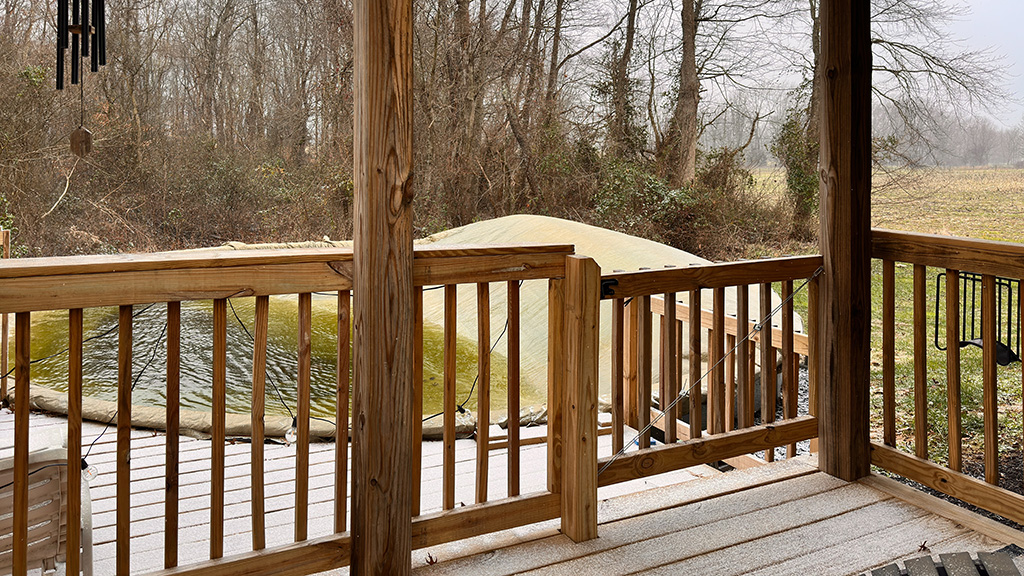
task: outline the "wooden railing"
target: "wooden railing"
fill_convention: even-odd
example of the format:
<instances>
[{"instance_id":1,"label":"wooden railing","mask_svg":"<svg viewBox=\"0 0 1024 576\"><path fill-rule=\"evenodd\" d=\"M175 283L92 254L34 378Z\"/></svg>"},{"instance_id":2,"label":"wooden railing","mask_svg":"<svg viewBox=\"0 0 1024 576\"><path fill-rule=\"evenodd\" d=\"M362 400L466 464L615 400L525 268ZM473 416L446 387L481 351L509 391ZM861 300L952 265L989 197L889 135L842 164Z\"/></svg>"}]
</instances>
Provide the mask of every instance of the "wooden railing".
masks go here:
<instances>
[{"instance_id":1,"label":"wooden railing","mask_svg":"<svg viewBox=\"0 0 1024 576\"><path fill-rule=\"evenodd\" d=\"M880 261L880 278L875 274L874 282L881 282L882 305L880 354L881 358L882 426L881 442L872 442L871 462L875 465L1020 523L1024 523L1024 496L999 487L999 398L996 353L996 278L1024 279L1024 245L880 230L872 232L872 256ZM979 367L976 361L969 364L981 372L982 398L980 405L965 405L961 388L965 365L961 362L960 321L961 314L960 273L982 274L981 307L982 355ZM928 417L929 406L941 409L942 401L929 403L928 390L940 384L931 374L937 368L929 365L929 299L928 280L929 268L945 274L944 335L935 339L945 341L945 352L932 352L945 357L945 411L946 445L941 454L929 450L929 440L940 439ZM982 414L983 428L980 444L983 448L984 480L962 473L964 458L962 414L966 411ZM897 293L898 279L912 285L912 334L905 334L897 320L897 309L906 297ZM898 371L897 348L910 348L910 365ZM913 408L906 412L899 410L900 391L911 396ZM914 453L908 454L897 448L899 440L912 437ZM899 430L898 415L912 422L912 430ZM905 383L896 377L898 373L912 372L912 383ZM1024 312L1024 305L1017 293L1014 316Z\"/></svg>"},{"instance_id":2,"label":"wooden railing","mask_svg":"<svg viewBox=\"0 0 1024 576\"><path fill-rule=\"evenodd\" d=\"M0 314L15 313L15 403L13 526L14 535L13 572L24 572L29 551L26 536L30 521L25 485L31 473L28 455L32 312L68 309L68 462L78 463L82 456L83 308L119 307L116 439L116 573L130 573L132 523L131 462L133 311L135 304L167 303L166 426L163 565L145 567L162 573L213 572L219 574L308 573L345 565L349 552L346 510L350 384L349 379L352 276L352 251L337 249L300 249L275 251L235 251L6 261L0 264ZM520 495L518 418L510 418L507 436L509 480L507 497L488 503L488 429L490 400L490 283L505 283L508 298L509 380L509 405L518 413L519 282L547 279L550 294L549 323L555 331L563 328L566 263L572 246L417 249L413 267L416 290L416 381L422 384L423 286L444 286L443 503L439 512L421 513L421 426L413 426L413 540L415 549L558 517L562 509L561 432L556 425L548 435L548 490ZM213 300L211 450L208 561L197 561L197 550L188 550L190 564L179 566L179 426L182 301ZM268 546L264 504L264 401L270 295L297 294L297 437L294 462L294 544ZM229 299L255 297L250 458L252 552L225 556L225 484L227 327ZM311 305L313 292L337 293L337 379L333 533L312 535L309 528ZM456 297L459 284L473 284L477 295L478 348L478 457L476 463L476 501L456 508L455 429ZM560 335L551 339L549 420L561 423L565 341ZM69 473L67 524L77 526L80 521L81 474ZM77 573L80 562L76 530L68 530L68 573ZM414 418L423 418L422 385L417 386Z\"/></svg>"},{"instance_id":3,"label":"wooden railing","mask_svg":"<svg viewBox=\"0 0 1024 576\"><path fill-rule=\"evenodd\" d=\"M802 335L794 330L793 281L807 279L809 318L815 317L818 256L604 275L592 259L572 255L572 246L498 247L417 249L414 264L415 301L415 383L423 380L424 287L443 287L444 355L440 511L426 511L421 491L422 427L413 426L412 536L414 549L560 517L563 532L578 541L596 536L597 486L763 451L769 459L773 449L817 436L817 419L796 414L796 368L801 354L814 358L813 320ZM31 473L28 456L32 313L68 309L68 462L79 462L82 452L83 309L112 305L119 308L116 440L116 573L127 574L132 567L132 464L133 306L167 303L166 443L163 470L163 564L144 568L159 574L305 574L346 565L351 546L347 523L349 392L360 383L349 381L352 277L352 253L345 249L186 253L12 261L0 263L0 314L15 313L14 564L18 574L26 560L27 501L20 488ZM520 452L535 441L522 438L515 416L500 438L488 437L493 395L490 381L492 284L505 285L509 414L516 415L519 407L520 281L547 281L547 388L546 487L522 495ZM182 301L213 300L211 448L209 462L209 550L181 565L178 516ZM297 294L297 437L294 460L293 544L270 544L264 520L264 459L266 367L270 295ZM232 298L255 298L248 476L251 484L250 552L230 554L225 546L227 313ZM332 531L312 534L309 520L311 312L312 293L337 294L337 357ZM456 505L456 359L458 284L476 297L478 400L473 501ZM597 458L597 398L601 299L612 300L613 455ZM507 448L508 490L493 500L492 448ZM659 360L661 406L652 408L654 316L663 318ZM68 473L68 523L79 523L81 475ZM762 424L755 425L755 357L769 374L762 381ZM684 422L667 403L689 387L691 422ZM777 355L782 358L784 419L775 423ZM651 447L648 425L661 409L667 412L660 426L666 445ZM622 453L625 427L643 431L637 452ZM67 543L69 573L80 563L72 529ZM422 384L416 388L413 418L423 418ZM749 286L757 286L761 314L751 313ZM685 384L680 377L684 353L689 353L690 376ZM736 310L726 310L726 291L736 292ZM701 382L707 390L708 418L703 417ZM782 298L773 300L772 283L779 283ZM776 307L778 320L759 324ZM817 385L811 360L811 395ZM688 294L689 300L677 303L675 293Z\"/></svg>"},{"instance_id":4,"label":"wooden railing","mask_svg":"<svg viewBox=\"0 0 1024 576\"><path fill-rule=\"evenodd\" d=\"M612 301L612 455L601 458L600 486L699 464L728 459L745 466L750 461L732 459L760 451L771 461L775 447L788 445L788 456L795 455L795 442L818 436L814 413L817 379L814 357L813 321L817 303L817 272L822 264L821 256L812 256L611 274L602 276L603 297ZM797 415L797 373L800 356L810 356L810 415ZM809 324L802 335L794 332L794 280L807 279ZM758 347L761 370L761 424L755 427L755 372ZM783 421L774 422L777 408L776 373L778 353L782 359ZM659 316L657 368L659 407L653 409L655 316ZM626 429L637 430L638 452L623 453ZM758 287L759 314L751 315L750 287ZM664 445L651 448L651 428L660 429ZM772 283L781 283L781 303L772 299ZM727 310L727 291L732 293L735 304L732 311ZM681 378L684 356L688 358L688 378ZM685 393L689 400L685 406L673 401ZM680 417L682 406L689 417L685 423ZM679 301L676 294L686 294L686 301Z\"/></svg>"}]
</instances>

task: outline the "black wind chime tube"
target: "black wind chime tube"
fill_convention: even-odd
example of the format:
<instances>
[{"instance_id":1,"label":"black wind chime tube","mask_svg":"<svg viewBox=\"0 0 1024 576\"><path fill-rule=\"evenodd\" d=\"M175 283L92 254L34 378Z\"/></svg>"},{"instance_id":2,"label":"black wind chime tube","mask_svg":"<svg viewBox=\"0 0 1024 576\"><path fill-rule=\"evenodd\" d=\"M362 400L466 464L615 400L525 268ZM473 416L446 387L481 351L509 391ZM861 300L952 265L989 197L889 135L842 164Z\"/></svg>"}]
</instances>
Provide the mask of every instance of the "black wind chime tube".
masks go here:
<instances>
[{"instance_id":1,"label":"black wind chime tube","mask_svg":"<svg viewBox=\"0 0 1024 576\"><path fill-rule=\"evenodd\" d=\"M64 87L64 79L65 51L68 46L68 4L67 0L58 0L57 7L57 40L56 61L56 89L61 91Z\"/></svg>"},{"instance_id":2,"label":"black wind chime tube","mask_svg":"<svg viewBox=\"0 0 1024 576\"><path fill-rule=\"evenodd\" d=\"M105 0L96 0L96 4L94 8L94 17L96 22L97 44L97 48L98 56L97 61L100 66L106 65L105 23Z\"/></svg>"},{"instance_id":3,"label":"black wind chime tube","mask_svg":"<svg viewBox=\"0 0 1024 576\"><path fill-rule=\"evenodd\" d=\"M81 30L81 54L83 58L89 57L90 39L90 34L91 22L89 16L89 0L79 0L81 7L81 21L82 25Z\"/></svg>"},{"instance_id":4,"label":"black wind chime tube","mask_svg":"<svg viewBox=\"0 0 1024 576\"><path fill-rule=\"evenodd\" d=\"M82 67L81 59L89 57L91 72L98 72L99 67L106 64L105 20L105 0L71 0L70 5L68 0L57 0L56 85L58 90L63 89L65 84L66 50L71 48L71 84L76 85L80 82L85 71Z\"/></svg>"},{"instance_id":5,"label":"black wind chime tube","mask_svg":"<svg viewBox=\"0 0 1024 576\"><path fill-rule=\"evenodd\" d=\"M81 34L73 33L71 39L71 84L76 86L79 82L80 63L79 48ZM72 26L76 27L80 26L80 11L79 0L72 0L71 15L72 13Z\"/></svg>"}]
</instances>

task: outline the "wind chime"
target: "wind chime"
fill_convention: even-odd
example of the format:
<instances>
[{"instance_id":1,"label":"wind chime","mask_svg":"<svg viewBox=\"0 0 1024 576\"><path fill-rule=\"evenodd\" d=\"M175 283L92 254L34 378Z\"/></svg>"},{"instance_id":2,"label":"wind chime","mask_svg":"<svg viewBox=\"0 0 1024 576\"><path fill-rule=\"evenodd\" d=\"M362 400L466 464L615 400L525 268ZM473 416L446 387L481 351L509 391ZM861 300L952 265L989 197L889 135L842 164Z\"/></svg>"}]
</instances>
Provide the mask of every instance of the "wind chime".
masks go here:
<instances>
[{"instance_id":1,"label":"wind chime","mask_svg":"<svg viewBox=\"0 0 1024 576\"><path fill-rule=\"evenodd\" d=\"M105 23L105 0L70 0L57 0L57 36L56 89L64 90L65 74L65 50L71 49L71 84L80 86L80 126L70 134L71 152L82 158L92 150L92 133L84 127L84 71L82 67L84 58L90 58L91 72L98 72L99 66L106 65Z\"/></svg>"}]
</instances>

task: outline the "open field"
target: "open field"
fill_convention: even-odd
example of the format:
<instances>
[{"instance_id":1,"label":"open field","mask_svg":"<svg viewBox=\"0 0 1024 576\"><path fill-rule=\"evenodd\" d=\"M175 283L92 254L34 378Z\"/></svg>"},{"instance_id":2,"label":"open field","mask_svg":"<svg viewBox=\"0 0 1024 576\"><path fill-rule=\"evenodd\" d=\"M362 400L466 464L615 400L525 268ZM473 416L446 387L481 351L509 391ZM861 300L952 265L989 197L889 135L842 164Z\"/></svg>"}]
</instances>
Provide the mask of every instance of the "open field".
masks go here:
<instances>
[{"instance_id":1,"label":"open field","mask_svg":"<svg viewBox=\"0 0 1024 576\"><path fill-rule=\"evenodd\" d=\"M905 173L899 187L878 186L873 192L872 218L874 227L1014 242L1024 242L1024 170L976 168L918 170ZM913 451L914 418L913 405L913 265L896 263L896 344L897 442L904 450ZM935 346L936 282L940 269L928 268L926 274L928 385L929 456L935 461L947 462L946 355ZM1021 444L1024 427L1022 420L1021 363L997 368L1000 430L999 435L1000 453L1004 456L1001 468L1003 486L1021 492ZM961 386L965 471L980 476L983 445L982 388L982 354L980 349L969 346L961 350ZM873 382L872 415L880 439L882 398L881 315L881 264L876 261L873 267L872 378ZM939 306L939 342L944 344L944 304Z\"/></svg>"}]
</instances>

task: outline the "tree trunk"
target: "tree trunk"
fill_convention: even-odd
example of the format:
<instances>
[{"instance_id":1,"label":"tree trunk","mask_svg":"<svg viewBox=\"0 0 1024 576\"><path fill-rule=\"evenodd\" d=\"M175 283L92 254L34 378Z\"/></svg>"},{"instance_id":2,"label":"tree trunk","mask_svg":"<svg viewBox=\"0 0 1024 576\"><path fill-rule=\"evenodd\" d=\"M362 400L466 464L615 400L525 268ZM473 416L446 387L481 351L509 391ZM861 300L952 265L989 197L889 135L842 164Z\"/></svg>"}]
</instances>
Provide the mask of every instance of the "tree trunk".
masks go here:
<instances>
[{"instance_id":1,"label":"tree trunk","mask_svg":"<svg viewBox=\"0 0 1024 576\"><path fill-rule=\"evenodd\" d=\"M632 121L629 103L631 96L629 73L629 66L635 38L636 18L638 7L638 0L630 0L626 23L625 39L621 53L614 63L612 83L612 116L610 120L610 142L612 155L622 158L632 156L635 148L631 135L632 129Z\"/></svg>"},{"instance_id":2,"label":"tree trunk","mask_svg":"<svg viewBox=\"0 0 1024 576\"><path fill-rule=\"evenodd\" d=\"M699 82L696 64L696 38L697 16L701 4L701 0L683 0L682 17L682 56L679 69L679 93L664 143L664 149L661 154L661 170L671 187L679 187L692 182L695 176L698 129L697 113L699 100Z\"/></svg>"}]
</instances>

